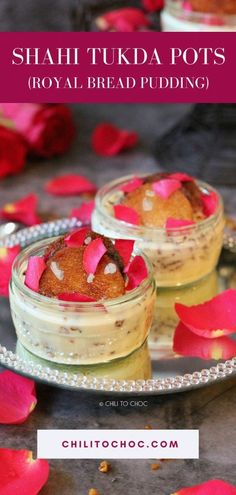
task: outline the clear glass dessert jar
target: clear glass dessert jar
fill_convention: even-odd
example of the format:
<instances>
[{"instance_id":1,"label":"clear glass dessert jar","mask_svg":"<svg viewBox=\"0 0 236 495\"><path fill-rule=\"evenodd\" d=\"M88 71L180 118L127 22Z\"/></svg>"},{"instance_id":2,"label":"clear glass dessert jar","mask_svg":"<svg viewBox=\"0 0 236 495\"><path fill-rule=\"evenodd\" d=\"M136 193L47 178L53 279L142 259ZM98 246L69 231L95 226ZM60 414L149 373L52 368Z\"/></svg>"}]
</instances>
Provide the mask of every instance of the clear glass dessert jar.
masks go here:
<instances>
[{"instance_id":1,"label":"clear glass dessert jar","mask_svg":"<svg viewBox=\"0 0 236 495\"><path fill-rule=\"evenodd\" d=\"M120 203L123 197L122 186L132 179L131 175L122 178L109 183L99 190L96 197L96 204L92 219L93 230L113 238L135 239L135 247L142 250L151 261L153 266L154 276L158 287L170 287L190 284L208 275L217 265L223 242L224 218L222 197L210 186L197 180L197 185L205 194L215 192L218 202L217 209L213 215L192 225L169 229L140 226L133 225L116 219L113 214L113 206Z\"/></svg>"},{"instance_id":2,"label":"clear glass dessert jar","mask_svg":"<svg viewBox=\"0 0 236 495\"><path fill-rule=\"evenodd\" d=\"M227 15L212 13L198 12L191 10L191 8L188 1L184 0L165 0L165 7L161 14L161 25L163 31L181 32L185 31L190 32L206 32L213 31L217 32L232 31L236 31L236 15Z\"/></svg>"},{"instance_id":3,"label":"clear glass dessert jar","mask_svg":"<svg viewBox=\"0 0 236 495\"><path fill-rule=\"evenodd\" d=\"M11 312L17 335L20 342L27 350L42 358L59 363L70 364L88 364L103 363L126 356L141 346L147 337L150 329L153 317L155 300L155 283L153 278L151 265L147 259L148 277L142 282L140 286L120 297L102 302L67 302L43 296L29 289L24 283L24 275L27 265L27 261L30 256L42 256L49 243L48 239L36 243L22 251L14 262L10 287L10 300Z\"/></svg>"}]
</instances>

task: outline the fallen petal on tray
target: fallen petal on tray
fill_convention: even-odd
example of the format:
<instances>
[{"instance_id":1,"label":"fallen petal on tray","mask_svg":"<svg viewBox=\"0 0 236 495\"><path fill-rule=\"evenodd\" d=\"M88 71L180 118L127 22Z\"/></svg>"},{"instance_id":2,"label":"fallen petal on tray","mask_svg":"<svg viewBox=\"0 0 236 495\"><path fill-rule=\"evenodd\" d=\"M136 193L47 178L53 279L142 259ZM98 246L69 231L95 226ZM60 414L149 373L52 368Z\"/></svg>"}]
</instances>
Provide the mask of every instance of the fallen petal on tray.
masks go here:
<instances>
[{"instance_id":1,"label":"fallen petal on tray","mask_svg":"<svg viewBox=\"0 0 236 495\"><path fill-rule=\"evenodd\" d=\"M116 155L122 151L131 148L135 146L138 140L138 135L134 132L121 129L111 124L107 123L102 123L96 127L93 133L92 138L92 146L94 150L98 155L105 156L111 156Z\"/></svg>"},{"instance_id":2,"label":"fallen petal on tray","mask_svg":"<svg viewBox=\"0 0 236 495\"><path fill-rule=\"evenodd\" d=\"M34 381L16 374L16 373L7 370L0 373L0 424L16 424L23 423L34 409L37 402L35 390L35 385Z\"/></svg>"},{"instance_id":3,"label":"fallen petal on tray","mask_svg":"<svg viewBox=\"0 0 236 495\"><path fill-rule=\"evenodd\" d=\"M41 490L47 481L49 474L49 465L46 460L38 459L34 460L32 456L32 452L28 450L17 450L0 448L0 495L37 495Z\"/></svg>"},{"instance_id":4,"label":"fallen petal on tray","mask_svg":"<svg viewBox=\"0 0 236 495\"><path fill-rule=\"evenodd\" d=\"M46 183L45 189L49 194L63 196L77 195L87 193L95 193L97 189L95 185L89 180L85 177L80 175L72 174L67 175L59 176Z\"/></svg>"},{"instance_id":5,"label":"fallen petal on tray","mask_svg":"<svg viewBox=\"0 0 236 495\"><path fill-rule=\"evenodd\" d=\"M181 322L180 322L177 327L174 334L173 341L173 351L177 354L183 356L194 357L199 358L205 360L225 360L233 358L236 354L236 341L230 338L225 336L213 339L198 336L190 330Z\"/></svg>"},{"instance_id":6,"label":"fallen petal on tray","mask_svg":"<svg viewBox=\"0 0 236 495\"><path fill-rule=\"evenodd\" d=\"M32 193L28 195L13 203L6 203L0 211L0 218L4 219L9 220L20 222L28 226L33 226L31 225L40 224L41 220L37 213L37 207L38 199L36 195Z\"/></svg>"},{"instance_id":7,"label":"fallen petal on tray","mask_svg":"<svg viewBox=\"0 0 236 495\"><path fill-rule=\"evenodd\" d=\"M198 335L207 338L214 338L234 333L236 330L236 290L232 289L228 289L210 300L202 304L191 306L187 306L179 303L175 304L175 309L178 316L183 323L191 330Z\"/></svg>"}]
</instances>

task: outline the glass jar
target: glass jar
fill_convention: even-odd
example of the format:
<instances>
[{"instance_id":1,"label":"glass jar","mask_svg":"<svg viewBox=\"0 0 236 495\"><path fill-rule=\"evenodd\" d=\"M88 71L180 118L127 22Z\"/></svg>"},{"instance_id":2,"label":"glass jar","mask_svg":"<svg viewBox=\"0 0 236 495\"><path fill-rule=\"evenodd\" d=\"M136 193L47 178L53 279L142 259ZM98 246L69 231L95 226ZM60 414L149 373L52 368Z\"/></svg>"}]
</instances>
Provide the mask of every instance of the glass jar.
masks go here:
<instances>
[{"instance_id":1,"label":"glass jar","mask_svg":"<svg viewBox=\"0 0 236 495\"><path fill-rule=\"evenodd\" d=\"M55 298L49 298L41 295L29 289L24 283L24 275L27 265L27 261L30 256L42 256L49 243L48 239L36 243L25 249L20 253L13 264L12 277L10 285L10 300L11 312L17 335L20 342L26 349L42 358L59 363L70 364L88 364L103 363L126 356L141 346L148 336L153 317L155 298L155 284L150 263L145 259L148 271L148 276L139 287L120 297L99 303L88 302L84 303L60 301ZM49 241L56 241L55 237Z\"/></svg>"},{"instance_id":2,"label":"glass jar","mask_svg":"<svg viewBox=\"0 0 236 495\"><path fill-rule=\"evenodd\" d=\"M236 15L225 15L209 13L198 12L185 8L186 2L185 0L165 0L165 7L161 14L161 25L163 31L181 32L188 31L196 32L202 31L206 32L213 31L236 31Z\"/></svg>"},{"instance_id":3,"label":"glass jar","mask_svg":"<svg viewBox=\"0 0 236 495\"><path fill-rule=\"evenodd\" d=\"M190 284L208 275L217 265L223 242L224 219L222 199L215 189L205 183L198 181L198 186L204 193L213 192L218 196L218 206L215 214L193 225L169 229L149 227L132 225L113 217L113 205L120 203L124 194L121 190L122 186L133 177L127 176L107 184L98 191L95 202L95 210L92 217L92 226L95 231L109 237L135 240L135 247L143 251L153 264L154 276L158 287L170 287Z\"/></svg>"}]
</instances>

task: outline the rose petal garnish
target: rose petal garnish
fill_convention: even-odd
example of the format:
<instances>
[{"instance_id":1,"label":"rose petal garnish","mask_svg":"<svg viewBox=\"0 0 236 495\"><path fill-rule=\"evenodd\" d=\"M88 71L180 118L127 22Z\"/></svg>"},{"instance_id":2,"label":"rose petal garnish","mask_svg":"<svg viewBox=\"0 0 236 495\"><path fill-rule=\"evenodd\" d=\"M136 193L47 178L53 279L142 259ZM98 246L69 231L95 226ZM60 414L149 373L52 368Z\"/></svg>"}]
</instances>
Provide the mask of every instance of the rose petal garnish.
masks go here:
<instances>
[{"instance_id":1,"label":"rose petal garnish","mask_svg":"<svg viewBox=\"0 0 236 495\"><path fill-rule=\"evenodd\" d=\"M114 30L120 32L132 32L137 30L142 27L146 27L150 25L150 21L142 11L141 9L129 7L124 7L126 8L117 9L106 13L96 19L96 23L98 28L102 30Z\"/></svg>"},{"instance_id":2,"label":"rose petal garnish","mask_svg":"<svg viewBox=\"0 0 236 495\"><path fill-rule=\"evenodd\" d=\"M190 330L181 322L177 325L173 339L173 349L176 354L183 356L187 356L199 358L206 360L223 360L230 359L236 355L236 341L228 337L222 337L211 339L199 336L194 333Z\"/></svg>"},{"instance_id":3,"label":"rose petal garnish","mask_svg":"<svg viewBox=\"0 0 236 495\"><path fill-rule=\"evenodd\" d=\"M175 173L173 173L169 174L169 178L172 179L177 180L181 182L190 182L195 181L195 178L185 173L177 172Z\"/></svg>"},{"instance_id":4,"label":"rose petal garnish","mask_svg":"<svg viewBox=\"0 0 236 495\"><path fill-rule=\"evenodd\" d=\"M98 265L101 259L107 250L101 238L97 238L93 240L86 246L83 256L83 265L85 270L87 274L95 274Z\"/></svg>"},{"instance_id":5,"label":"rose petal garnish","mask_svg":"<svg viewBox=\"0 0 236 495\"><path fill-rule=\"evenodd\" d=\"M45 191L53 195L59 195L63 196L76 195L87 193L95 193L97 189L95 185L89 180L83 176L74 174L70 174L57 177L48 182L45 187Z\"/></svg>"},{"instance_id":6,"label":"rose petal garnish","mask_svg":"<svg viewBox=\"0 0 236 495\"><path fill-rule=\"evenodd\" d=\"M203 207L203 213L208 217L214 214L217 208L218 204L218 199L217 194L213 191L212 191L208 194L204 194L204 192L201 196L201 199Z\"/></svg>"},{"instance_id":7,"label":"rose petal garnish","mask_svg":"<svg viewBox=\"0 0 236 495\"><path fill-rule=\"evenodd\" d=\"M187 0L185 0L183 3L183 9L188 12L191 12L192 11L192 7L189 1Z\"/></svg>"},{"instance_id":8,"label":"rose petal garnish","mask_svg":"<svg viewBox=\"0 0 236 495\"><path fill-rule=\"evenodd\" d=\"M138 137L137 133L120 129L112 124L104 123L97 126L94 131L92 137L92 146L94 150L98 155L105 156L112 156L117 154L124 150L134 147L138 141Z\"/></svg>"},{"instance_id":9,"label":"rose petal garnish","mask_svg":"<svg viewBox=\"0 0 236 495\"><path fill-rule=\"evenodd\" d=\"M0 247L0 296L5 296L6 298L9 294L9 284L11 277L12 269L12 265L14 261L14 260L19 253L20 251L20 246L16 245L18 246L10 247Z\"/></svg>"},{"instance_id":10,"label":"rose petal garnish","mask_svg":"<svg viewBox=\"0 0 236 495\"><path fill-rule=\"evenodd\" d=\"M167 199L176 191L181 188L181 183L179 180L173 179L162 179L152 184L152 188L156 194L158 194L161 198L166 199Z\"/></svg>"},{"instance_id":11,"label":"rose petal garnish","mask_svg":"<svg viewBox=\"0 0 236 495\"><path fill-rule=\"evenodd\" d=\"M124 205L118 204L120 205L114 205L114 215L116 219L120 220L133 225L140 225L140 217L138 213L132 208L125 205Z\"/></svg>"},{"instance_id":12,"label":"rose petal garnish","mask_svg":"<svg viewBox=\"0 0 236 495\"><path fill-rule=\"evenodd\" d=\"M133 250L135 241L131 240L116 239L115 242L115 249L117 250L123 261L125 266L129 263Z\"/></svg>"},{"instance_id":13,"label":"rose petal garnish","mask_svg":"<svg viewBox=\"0 0 236 495\"><path fill-rule=\"evenodd\" d=\"M35 391L35 385L34 381L7 370L0 373L0 424L19 424L24 422L35 407L37 402Z\"/></svg>"},{"instance_id":14,"label":"rose petal garnish","mask_svg":"<svg viewBox=\"0 0 236 495\"><path fill-rule=\"evenodd\" d=\"M138 287L148 275L148 272L146 264L142 256L137 255L139 256L135 256L125 271L128 277L128 283L126 287L126 290L132 290Z\"/></svg>"},{"instance_id":15,"label":"rose petal garnish","mask_svg":"<svg viewBox=\"0 0 236 495\"><path fill-rule=\"evenodd\" d=\"M172 233L177 231L178 233L178 228L185 227L187 227L195 224L195 222L193 221L179 219L171 218L171 217L167 219L165 227L167 231L167 233ZM182 232L182 229L181 230Z\"/></svg>"},{"instance_id":16,"label":"rose petal garnish","mask_svg":"<svg viewBox=\"0 0 236 495\"><path fill-rule=\"evenodd\" d=\"M41 220L36 211L37 207L38 199L35 194L31 194L13 203L6 203L0 211L0 218L6 219L8 220L17 221L29 226L35 225L36 224L40 224Z\"/></svg>"},{"instance_id":17,"label":"rose petal garnish","mask_svg":"<svg viewBox=\"0 0 236 495\"><path fill-rule=\"evenodd\" d=\"M89 229L86 227L84 227L74 231L65 237L64 242L65 240L65 243L68 247L75 248L82 246L86 237L87 233L88 235Z\"/></svg>"},{"instance_id":18,"label":"rose petal garnish","mask_svg":"<svg viewBox=\"0 0 236 495\"><path fill-rule=\"evenodd\" d=\"M138 177L133 177L132 179L123 185L120 189L122 192L127 193L132 192L139 188L143 183L143 179L142 179Z\"/></svg>"},{"instance_id":19,"label":"rose petal garnish","mask_svg":"<svg viewBox=\"0 0 236 495\"><path fill-rule=\"evenodd\" d=\"M96 302L96 299L95 299L84 294L76 293L62 293L58 295L58 299L63 301L72 302Z\"/></svg>"},{"instance_id":20,"label":"rose petal garnish","mask_svg":"<svg viewBox=\"0 0 236 495\"><path fill-rule=\"evenodd\" d=\"M156 12L161 10L164 6L164 0L142 0L142 4L145 9L150 12Z\"/></svg>"},{"instance_id":21,"label":"rose petal garnish","mask_svg":"<svg viewBox=\"0 0 236 495\"><path fill-rule=\"evenodd\" d=\"M236 495L236 487L222 480L210 480L201 484L186 488L183 488L171 495Z\"/></svg>"},{"instance_id":22,"label":"rose petal garnish","mask_svg":"<svg viewBox=\"0 0 236 495\"><path fill-rule=\"evenodd\" d=\"M208 338L215 338L234 333L236 330L236 290L232 289L228 289L206 302L198 305L188 306L178 303L175 304L175 309L181 321L191 330L198 335Z\"/></svg>"},{"instance_id":23,"label":"rose petal garnish","mask_svg":"<svg viewBox=\"0 0 236 495\"><path fill-rule=\"evenodd\" d=\"M0 495L37 495L41 490L47 481L49 474L49 465L47 461L42 459L38 459L34 460L33 457L32 452L28 450L17 450L0 448Z\"/></svg>"},{"instance_id":24,"label":"rose petal garnish","mask_svg":"<svg viewBox=\"0 0 236 495\"><path fill-rule=\"evenodd\" d=\"M44 258L39 256L32 256L28 258L28 262L26 271L25 280L25 285L32 290L36 292L40 291L39 290L39 285L40 279L46 267L46 264Z\"/></svg>"},{"instance_id":25,"label":"rose petal garnish","mask_svg":"<svg viewBox=\"0 0 236 495\"><path fill-rule=\"evenodd\" d=\"M70 216L70 217L74 217L81 221L84 224L90 224L91 222L91 217L95 207L95 202L94 200L90 200L92 201L83 202L79 207L72 210Z\"/></svg>"}]
</instances>

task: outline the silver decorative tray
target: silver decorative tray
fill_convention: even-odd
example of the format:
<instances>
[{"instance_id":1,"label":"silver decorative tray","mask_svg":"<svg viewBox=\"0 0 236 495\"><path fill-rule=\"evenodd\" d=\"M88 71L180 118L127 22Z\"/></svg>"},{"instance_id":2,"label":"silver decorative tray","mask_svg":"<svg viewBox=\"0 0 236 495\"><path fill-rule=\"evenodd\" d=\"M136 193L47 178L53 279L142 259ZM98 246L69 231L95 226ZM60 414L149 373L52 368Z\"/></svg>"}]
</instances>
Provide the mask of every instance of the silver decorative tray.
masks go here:
<instances>
[{"instance_id":1,"label":"silver decorative tray","mask_svg":"<svg viewBox=\"0 0 236 495\"><path fill-rule=\"evenodd\" d=\"M176 355L173 350L173 336L177 320L173 309L175 300L188 304L195 304L211 298L219 292L229 287L236 288L236 268L235 239L226 234L225 245L217 271L199 283L187 288L170 290L164 289L158 292L155 322L147 343L128 357L111 362L107 364L88 366L80 366L60 365L36 357L21 346L17 340L10 314L9 304L8 300L1 298L0 303L0 365L39 381L69 389L82 390L104 393L138 395L155 395L179 392L204 386L236 374L236 357L223 362L214 360L205 360L200 358ZM12 246L19 244L24 247L38 240L61 234L81 225L76 219L62 219L21 230L0 240L0 247Z\"/></svg>"}]
</instances>

